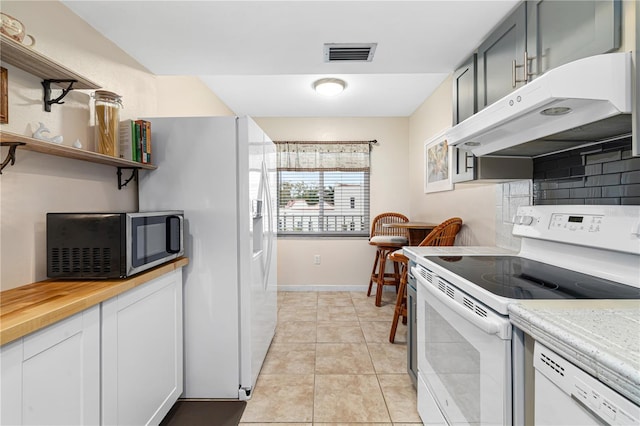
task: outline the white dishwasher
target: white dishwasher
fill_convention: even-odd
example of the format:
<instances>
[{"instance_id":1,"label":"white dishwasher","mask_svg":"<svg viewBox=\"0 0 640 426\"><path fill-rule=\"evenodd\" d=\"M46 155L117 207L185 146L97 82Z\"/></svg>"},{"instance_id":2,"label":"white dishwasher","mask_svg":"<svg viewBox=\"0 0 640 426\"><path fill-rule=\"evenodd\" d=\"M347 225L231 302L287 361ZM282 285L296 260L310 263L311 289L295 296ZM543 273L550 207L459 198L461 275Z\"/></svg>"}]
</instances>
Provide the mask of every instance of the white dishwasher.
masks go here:
<instances>
[{"instance_id":1,"label":"white dishwasher","mask_svg":"<svg viewBox=\"0 0 640 426\"><path fill-rule=\"evenodd\" d=\"M639 425L640 421L640 407L627 399L590 375L536 341L534 352L535 384L535 424L552 426L563 425Z\"/></svg>"}]
</instances>

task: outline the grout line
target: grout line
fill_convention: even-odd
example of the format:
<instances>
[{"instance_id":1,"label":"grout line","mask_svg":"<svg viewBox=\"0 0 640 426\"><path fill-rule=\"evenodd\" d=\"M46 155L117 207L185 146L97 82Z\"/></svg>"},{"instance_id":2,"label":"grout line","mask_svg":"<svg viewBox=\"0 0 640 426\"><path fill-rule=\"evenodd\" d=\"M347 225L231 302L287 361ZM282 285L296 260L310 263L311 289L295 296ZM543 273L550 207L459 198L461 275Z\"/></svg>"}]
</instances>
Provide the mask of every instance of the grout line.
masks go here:
<instances>
[{"instance_id":1,"label":"grout line","mask_svg":"<svg viewBox=\"0 0 640 426\"><path fill-rule=\"evenodd\" d=\"M315 356L314 354L313 379L313 386L311 410L311 419L312 425L315 421L316 396L316 379L317 375L316 370L317 372L318 344L318 298L316 293L316 328L315 326L316 332L316 336L314 350Z\"/></svg>"},{"instance_id":2,"label":"grout line","mask_svg":"<svg viewBox=\"0 0 640 426\"><path fill-rule=\"evenodd\" d=\"M383 322L381 321L371 320L369 316L366 320L362 320L358 314L354 300L354 292L346 292L350 298L351 306L356 312L357 323L365 345L373 368L373 373L376 377L376 381L383 399L389 423L393 424L387 399L383 390L380 378L381 373L378 372L373 361L373 357L370 350L370 344L380 344L385 342L368 341L365 335L363 328L363 323ZM311 422L302 422L305 423L315 424L316 393L317 377L318 349L318 345L321 344L318 340L318 325L319 321L318 312L321 308L319 302L320 297L318 292L314 292L316 301L315 309L316 309L315 321L308 321L315 323L315 329L316 335L313 343L314 347L313 384L311 415ZM337 343L354 344L360 342L323 342L326 343ZM361 376L365 374L359 373L343 374L348 375ZM390 327L391 320L384 320L385 324ZM278 306L279 311L284 304L284 300ZM344 323L355 324L352 320ZM322 308L327 308L335 305L327 305ZM335 323L340 324L340 321L332 321ZM306 308L301 305L300 309ZM372 299L368 297L366 300ZM366 374L368 376L372 374Z\"/></svg>"}]
</instances>

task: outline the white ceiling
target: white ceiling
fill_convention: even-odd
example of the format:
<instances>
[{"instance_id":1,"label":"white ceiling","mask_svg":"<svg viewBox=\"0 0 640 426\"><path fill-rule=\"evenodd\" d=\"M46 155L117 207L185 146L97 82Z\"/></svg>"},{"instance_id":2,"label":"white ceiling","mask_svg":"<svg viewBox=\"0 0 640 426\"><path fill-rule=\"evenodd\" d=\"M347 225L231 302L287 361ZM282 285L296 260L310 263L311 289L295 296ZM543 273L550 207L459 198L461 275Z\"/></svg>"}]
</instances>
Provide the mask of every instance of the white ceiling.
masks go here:
<instances>
[{"instance_id":1,"label":"white ceiling","mask_svg":"<svg viewBox=\"0 0 640 426\"><path fill-rule=\"evenodd\" d=\"M306 117L409 116L452 71L473 52L479 43L521 0L366 1L87 1L67 0L64 4L153 73L159 75L198 75L235 113L261 117ZM323 43L378 43L372 62L324 63ZM332 98L321 97L312 91L312 82L323 77L344 78L348 86L342 94Z\"/></svg>"}]
</instances>

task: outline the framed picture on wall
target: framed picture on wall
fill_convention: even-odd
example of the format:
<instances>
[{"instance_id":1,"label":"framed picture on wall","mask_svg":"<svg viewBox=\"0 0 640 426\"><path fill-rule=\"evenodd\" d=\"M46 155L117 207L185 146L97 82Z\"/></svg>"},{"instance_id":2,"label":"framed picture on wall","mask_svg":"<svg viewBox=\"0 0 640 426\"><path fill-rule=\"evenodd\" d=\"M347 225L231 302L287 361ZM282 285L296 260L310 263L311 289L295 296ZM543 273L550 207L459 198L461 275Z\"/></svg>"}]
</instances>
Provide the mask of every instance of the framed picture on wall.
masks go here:
<instances>
[{"instance_id":1,"label":"framed picture on wall","mask_svg":"<svg viewBox=\"0 0 640 426\"><path fill-rule=\"evenodd\" d=\"M445 136L445 131L442 131L425 143L424 154L425 168L424 183L425 193L453 190L452 173L452 148L449 146Z\"/></svg>"},{"instance_id":2,"label":"framed picture on wall","mask_svg":"<svg viewBox=\"0 0 640 426\"><path fill-rule=\"evenodd\" d=\"M8 80L7 69L0 67L0 124L8 124Z\"/></svg>"}]
</instances>

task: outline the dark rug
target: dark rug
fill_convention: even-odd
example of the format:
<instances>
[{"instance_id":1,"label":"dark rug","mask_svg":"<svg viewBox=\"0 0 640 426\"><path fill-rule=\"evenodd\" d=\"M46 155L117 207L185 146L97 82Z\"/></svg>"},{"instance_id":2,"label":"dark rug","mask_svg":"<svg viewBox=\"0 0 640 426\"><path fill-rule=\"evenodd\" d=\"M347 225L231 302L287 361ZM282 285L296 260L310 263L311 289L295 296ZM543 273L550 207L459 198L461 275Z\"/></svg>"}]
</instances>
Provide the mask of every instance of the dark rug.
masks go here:
<instances>
[{"instance_id":1,"label":"dark rug","mask_svg":"<svg viewBox=\"0 0 640 426\"><path fill-rule=\"evenodd\" d=\"M179 400L174 405L159 425L162 426L237 426L239 423L244 410L246 406L246 401L183 401Z\"/></svg>"}]
</instances>

